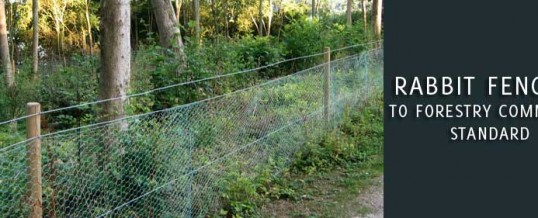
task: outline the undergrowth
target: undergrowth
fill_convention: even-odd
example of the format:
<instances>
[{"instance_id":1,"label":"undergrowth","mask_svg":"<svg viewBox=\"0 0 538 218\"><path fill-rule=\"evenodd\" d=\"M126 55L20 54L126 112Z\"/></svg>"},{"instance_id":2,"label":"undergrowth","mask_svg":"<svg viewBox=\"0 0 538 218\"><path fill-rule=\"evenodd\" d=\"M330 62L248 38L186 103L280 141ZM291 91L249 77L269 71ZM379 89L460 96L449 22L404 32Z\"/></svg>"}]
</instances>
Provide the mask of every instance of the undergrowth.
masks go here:
<instances>
[{"instance_id":1,"label":"undergrowth","mask_svg":"<svg viewBox=\"0 0 538 218\"><path fill-rule=\"evenodd\" d=\"M259 166L256 174L250 175L237 173L228 175L222 186L222 198L224 205L216 216L237 218L242 217L266 217L260 209L266 204L278 200L298 201L304 198L308 178L323 176L336 169L340 169L347 173L351 172L360 165L372 168L376 171L382 171L383 139L383 104L382 93L364 104L347 110L338 127L328 132L318 141L311 141L302 147L288 166L275 173L275 169L279 161L270 159L268 166L263 168ZM345 183L349 187L355 186L361 183L362 176L358 177L343 178L339 183Z\"/></svg>"}]
</instances>

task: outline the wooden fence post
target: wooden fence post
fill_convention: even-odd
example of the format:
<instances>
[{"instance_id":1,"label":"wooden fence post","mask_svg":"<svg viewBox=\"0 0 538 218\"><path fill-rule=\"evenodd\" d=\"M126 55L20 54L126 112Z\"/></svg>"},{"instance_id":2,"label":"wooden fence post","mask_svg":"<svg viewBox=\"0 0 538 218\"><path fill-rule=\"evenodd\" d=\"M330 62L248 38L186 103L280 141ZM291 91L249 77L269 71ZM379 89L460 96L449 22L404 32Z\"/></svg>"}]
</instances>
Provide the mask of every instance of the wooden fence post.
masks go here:
<instances>
[{"instance_id":1,"label":"wooden fence post","mask_svg":"<svg viewBox=\"0 0 538 218\"><path fill-rule=\"evenodd\" d=\"M41 156L41 141L40 137L41 133L40 120L40 116L41 108L39 103L32 102L27 104L27 113L30 117L27 118L27 139L30 140L27 146L27 161L28 185L29 197L28 201L29 205L29 217L34 218L42 218L42 179Z\"/></svg>"},{"instance_id":2,"label":"wooden fence post","mask_svg":"<svg viewBox=\"0 0 538 218\"><path fill-rule=\"evenodd\" d=\"M324 96L323 101L324 99L323 106L324 104L323 114L325 123L327 127L329 127L330 117L330 103L331 105L330 96L331 71L330 73L331 69L330 65L331 61L331 54L330 49L329 47L325 47L325 58L326 66L325 64L324 83Z\"/></svg>"}]
</instances>

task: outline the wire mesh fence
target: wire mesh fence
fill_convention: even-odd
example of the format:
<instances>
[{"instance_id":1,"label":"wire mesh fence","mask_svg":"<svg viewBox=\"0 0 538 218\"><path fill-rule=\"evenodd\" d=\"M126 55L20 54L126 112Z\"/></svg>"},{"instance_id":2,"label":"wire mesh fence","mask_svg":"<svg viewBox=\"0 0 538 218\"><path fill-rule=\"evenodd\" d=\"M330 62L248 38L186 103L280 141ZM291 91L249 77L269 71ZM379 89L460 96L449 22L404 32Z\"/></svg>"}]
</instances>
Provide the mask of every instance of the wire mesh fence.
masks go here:
<instances>
[{"instance_id":1,"label":"wire mesh fence","mask_svg":"<svg viewBox=\"0 0 538 218\"><path fill-rule=\"evenodd\" d=\"M270 169L271 173L277 173L289 164L297 150L308 141L319 139L327 129L324 119L324 85L327 62L291 75L272 80L244 89L184 105L127 117L109 122L80 127L43 135L37 139L32 139L0 148L0 217L16 217L27 216L36 200L31 197L28 184L32 179L28 165L28 147L36 140L41 140L42 204L43 216L48 217L201 217L216 213L222 207L223 191L238 177L254 177L263 170ZM340 122L346 108L362 104L375 93L382 92L383 49L376 49L335 60L330 62L330 126L334 127Z\"/></svg>"}]
</instances>

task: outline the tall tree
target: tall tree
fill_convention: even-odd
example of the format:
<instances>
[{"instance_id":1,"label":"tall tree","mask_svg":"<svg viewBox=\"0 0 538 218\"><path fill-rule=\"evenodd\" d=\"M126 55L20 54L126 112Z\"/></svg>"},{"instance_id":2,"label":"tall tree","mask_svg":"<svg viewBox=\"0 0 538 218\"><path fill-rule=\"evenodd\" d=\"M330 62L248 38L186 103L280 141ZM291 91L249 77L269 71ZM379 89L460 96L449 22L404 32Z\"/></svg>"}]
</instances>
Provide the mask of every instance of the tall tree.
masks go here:
<instances>
[{"instance_id":1,"label":"tall tree","mask_svg":"<svg viewBox=\"0 0 538 218\"><path fill-rule=\"evenodd\" d=\"M351 27L352 25L352 14L353 0L347 0L346 17L347 22L347 26Z\"/></svg>"},{"instance_id":2,"label":"tall tree","mask_svg":"<svg viewBox=\"0 0 538 218\"><path fill-rule=\"evenodd\" d=\"M269 0L269 9L268 20L267 27L267 31L266 35L269 36L270 36L271 32L271 28L273 16L274 11L273 10L273 0Z\"/></svg>"},{"instance_id":3,"label":"tall tree","mask_svg":"<svg viewBox=\"0 0 538 218\"><path fill-rule=\"evenodd\" d=\"M218 16L219 18L219 13L217 3L218 5L218 0L209 0L208 3L210 7L211 11L211 13L213 28L214 33L218 33L221 31L219 31L221 24L219 21Z\"/></svg>"},{"instance_id":4,"label":"tall tree","mask_svg":"<svg viewBox=\"0 0 538 218\"><path fill-rule=\"evenodd\" d=\"M169 48L173 48L176 52L181 60L182 65L185 64L186 57L184 52L184 48L181 36L178 19L176 17L173 6L170 0L151 0L152 5L159 33L160 43L162 47Z\"/></svg>"},{"instance_id":5,"label":"tall tree","mask_svg":"<svg viewBox=\"0 0 538 218\"><path fill-rule=\"evenodd\" d=\"M108 99L126 96L129 84L131 63L131 39L130 35L131 23L130 0L102 0L101 5L101 64L102 62L99 89L99 94L101 99ZM121 99L111 101L107 101L102 104L104 120L112 120L124 117L124 105L125 101Z\"/></svg>"},{"instance_id":6,"label":"tall tree","mask_svg":"<svg viewBox=\"0 0 538 218\"><path fill-rule=\"evenodd\" d=\"M90 6L91 2L90 1L92 0L86 0L85 3L85 15L87 28L89 39L89 47L90 55L93 55L93 43L94 45L92 32L91 17Z\"/></svg>"},{"instance_id":7,"label":"tall tree","mask_svg":"<svg viewBox=\"0 0 538 218\"><path fill-rule=\"evenodd\" d=\"M183 44L181 38L179 26L176 17L173 7L170 0L151 0L151 2L156 22L158 29L160 42L161 46L168 48L174 46L182 46Z\"/></svg>"},{"instance_id":8,"label":"tall tree","mask_svg":"<svg viewBox=\"0 0 538 218\"><path fill-rule=\"evenodd\" d=\"M316 0L312 0L311 3L311 16L313 19L316 15Z\"/></svg>"},{"instance_id":9,"label":"tall tree","mask_svg":"<svg viewBox=\"0 0 538 218\"><path fill-rule=\"evenodd\" d=\"M378 39L381 39L382 23L382 18L383 4L383 0L374 0L375 6L375 34Z\"/></svg>"},{"instance_id":10,"label":"tall tree","mask_svg":"<svg viewBox=\"0 0 538 218\"><path fill-rule=\"evenodd\" d=\"M372 0L371 3L371 13L370 18L373 25L372 26L375 30L375 23L377 11L377 7L378 1L376 0Z\"/></svg>"},{"instance_id":11,"label":"tall tree","mask_svg":"<svg viewBox=\"0 0 538 218\"><path fill-rule=\"evenodd\" d=\"M367 15L366 0L361 0L361 5L363 16L363 25L364 31L367 31L367 24L368 22L367 23L368 18L367 20Z\"/></svg>"},{"instance_id":12,"label":"tall tree","mask_svg":"<svg viewBox=\"0 0 538 218\"><path fill-rule=\"evenodd\" d=\"M66 26L65 24L66 12L68 4L73 3L67 0L50 0L49 3L49 10L44 10L43 13L49 16L53 21L54 30L56 34L56 39L57 49L58 55L63 56L65 31Z\"/></svg>"},{"instance_id":13,"label":"tall tree","mask_svg":"<svg viewBox=\"0 0 538 218\"><path fill-rule=\"evenodd\" d=\"M199 0L193 0L194 13L195 19L195 41L198 45L201 41L200 24L200 4Z\"/></svg>"},{"instance_id":14,"label":"tall tree","mask_svg":"<svg viewBox=\"0 0 538 218\"><path fill-rule=\"evenodd\" d=\"M0 0L0 54L2 62L2 65L5 76L5 80L7 87L12 87L15 83L14 76L14 72L12 66L9 49L8 40L8 35L6 19L5 0Z\"/></svg>"},{"instance_id":15,"label":"tall tree","mask_svg":"<svg viewBox=\"0 0 538 218\"><path fill-rule=\"evenodd\" d=\"M258 15L259 24L258 25L258 34L261 36L263 36L264 21L263 20L263 0L259 0Z\"/></svg>"},{"instance_id":16,"label":"tall tree","mask_svg":"<svg viewBox=\"0 0 538 218\"><path fill-rule=\"evenodd\" d=\"M32 71L35 78L38 74L38 70L39 56L38 50L39 46L39 27L38 22L39 20L38 15L39 5L39 1L37 0L33 0L32 10L33 16L32 27L33 25L33 42L32 46L33 64Z\"/></svg>"},{"instance_id":17,"label":"tall tree","mask_svg":"<svg viewBox=\"0 0 538 218\"><path fill-rule=\"evenodd\" d=\"M180 16L182 4L183 4L183 0L178 0L174 1L176 2L176 18L179 24L180 20Z\"/></svg>"},{"instance_id":18,"label":"tall tree","mask_svg":"<svg viewBox=\"0 0 538 218\"><path fill-rule=\"evenodd\" d=\"M225 20L224 18L225 24L225 35L228 39L230 37L229 30L229 7L228 0L224 0L224 16Z\"/></svg>"}]
</instances>

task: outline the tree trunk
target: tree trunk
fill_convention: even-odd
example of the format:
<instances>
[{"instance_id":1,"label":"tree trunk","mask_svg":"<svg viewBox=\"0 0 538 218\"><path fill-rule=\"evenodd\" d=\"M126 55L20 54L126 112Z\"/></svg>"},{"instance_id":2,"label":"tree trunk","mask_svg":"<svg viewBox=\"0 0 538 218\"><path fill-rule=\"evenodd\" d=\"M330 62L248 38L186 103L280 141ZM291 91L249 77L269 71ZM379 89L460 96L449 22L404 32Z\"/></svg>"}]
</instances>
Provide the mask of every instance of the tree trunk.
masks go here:
<instances>
[{"instance_id":1,"label":"tree trunk","mask_svg":"<svg viewBox=\"0 0 538 218\"><path fill-rule=\"evenodd\" d=\"M311 3L311 16L313 19L316 15L316 0L312 0Z\"/></svg>"},{"instance_id":2,"label":"tree trunk","mask_svg":"<svg viewBox=\"0 0 538 218\"><path fill-rule=\"evenodd\" d=\"M347 26L350 27L352 26L352 12L353 0L347 0L346 16L347 20Z\"/></svg>"},{"instance_id":3,"label":"tree trunk","mask_svg":"<svg viewBox=\"0 0 538 218\"><path fill-rule=\"evenodd\" d=\"M224 6L225 22L225 35L227 39L230 37L229 32L229 17L228 0L224 0Z\"/></svg>"},{"instance_id":4,"label":"tree trunk","mask_svg":"<svg viewBox=\"0 0 538 218\"><path fill-rule=\"evenodd\" d=\"M194 9L195 23L195 42L196 44L200 44L201 40L200 27L200 7L199 0L193 0Z\"/></svg>"},{"instance_id":5,"label":"tree trunk","mask_svg":"<svg viewBox=\"0 0 538 218\"><path fill-rule=\"evenodd\" d=\"M58 57L63 58L65 58L63 52L64 33L65 27L65 12L69 3L69 1L51 1L51 12L52 18L54 21L54 28L56 35L57 51Z\"/></svg>"},{"instance_id":6,"label":"tree trunk","mask_svg":"<svg viewBox=\"0 0 538 218\"><path fill-rule=\"evenodd\" d=\"M270 36L271 32L271 28L273 16L273 0L269 0L269 13L268 18L267 31L266 35L269 36Z\"/></svg>"},{"instance_id":7,"label":"tree trunk","mask_svg":"<svg viewBox=\"0 0 538 218\"><path fill-rule=\"evenodd\" d=\"M277 34L277 38L280 39L281 32L284 25L283 26L285 19L285 10L284 5L281 0L278 7L279 8L278 12L280 19L281 17L279 28Z\"/></svg>"},{"instance_id":8,"label":"tree trunk","mask_svg":"<svg viewBox=\"0 0 538 218\"><path fill-rule=\"evenodd\" d=\"M258 34L261 36L263 36L263 18L263 0L259 0L258 15Z\"/></svg>"},{"instance_id":9,"label":"tree trunk","mask_svg":"<svg viewBox=\"0 0 538 218\"><path fill-rule=\"evenodd\" d=\"M375 20L375 34L377 38L377 39L381 39L382 25L382 18L383 4L383 0L377 0L376 3Z\"/></svg>"},{"instance_id":10,"label":"tree trunk","mask_svg":"<svg viewBox=\"0 0 538 218\"><path fill-rule=\"evenodd\" d=\"M176 0L176 18L179 24L180 20L180 16L182 4L183 4L183 0Z\"/></svg>"},{"instance_id":11,"label":"tree trunk","mask_svg":"<svg viewBox=\"0 0 538 218\"><path fill-rule=\"evenodd\" d=\"M16 59L16 43L14 37L9 38L9 30L14 30L17 21L15 18L16 4L9 4L9 9L6 9L6 22L7 26L6 28L8 32L8 44L10 48L10 53L9 51L12 70L12 72L16 73L15 57ZM8 10L9 12L9 18L8 15ZM11 1L7 1L8 3Z\"/></svg>"},{"instance_id":12,"label":"tree trunk","mask_svg":"<svg viewBox=\"0 0 538 218\"><path fill-rule=\"evenodd\" d=\"M87 28L89 39L89 49L90 55L93 55L93 38L92 31L91 20L90 15L91 15L89 7L90 7L90 1L92 0L86 0L85 16L86 18Z\"/></svg>"},{"instance_id":13,"label":"tree trunk","mask_svg":"<svg viewBox=\"0 0 538 218\"><path fill-rule=\"evenodd\" d=\"M15 84L14 73L12 68L12 64L10 58L8 40L8 35L6 19L5 0L0 0L0 54L4 73L7 87L11 87Z\"/></svg>"},{"instance_id":14,"label":"tree trunk","mask_svg":"<svg viewBox=\"0 0 538 218\"><path fill-rule=\"evenodd\" d=\"M181 34L178 21L174 12L172 4L170 0L151 0L152 5L159 33L160 43L162 47L175 49L176 53L180 59L181 64L181 68L183 68L186 62L186 56L184 52L184 46L182 41ZM178 72L179 75L179 69Z\"/></svg>"},{"instance_id":15,"label":"tree trunk","mask_svg":"<svg viewBox=\"0 0 538 218\"><path fill-rule=\"evenodd\" d=\"M372 0L371 9L372 12L370 16L371 16L370 19L373 25L372 24L372 28L375 28L375 22L377 11L377 7L378 1L376 0Z\"/></svg>"},{"instance_id":16,"label":"tree trunk","mask_svg":"<svg viewBox=\"0 0 538 218\"><path fill-rule=\"evenodd\" d=\"M169 48L175 46L183 46L181 39L179 27L171 2L168 0L151 0L152 7L154 12L155 18L159 33L160 45L166 48Z\"/></svg>"},{"instance_id":17,"label":"tree trunk","mask_svg":"<svg viewBox=\"0 0 538 218\"><path fill-rule=\"evenodd\" d=\"M61 44L60 31L61 33L60 27L61 29L60 24L58 20L55 20L55 27L56 37L56 41L57 47L56 47L58 54L58 56L61 56Z\"/></svg>"},{"instance_id":18,"label":"tree trunk","mask_svg":"<svg viewBox=\"0 0 538 218\"><path fill-rule=\"evenodd\" d=\"M102 62L99 90L100 99L108 99L112 98L123 97L127 95L130 77L131 57L131 42L130 31L131 27L130 0L107 0L101 2L101 64ZM125 99L119 99L117 100L109 101L102 103L103 117L104 121L119 119L124 117L124 107ZM126 128L126 123L122 124L122 129Z\"/></svg>"},{"instance_id":19,"label":"tree trunk","mask_svg":"<svg viewBox=\"0 0 538 218\"><path fill-rule=\"evenodd\" d=\"M250 15L251 19L253 23L254 24L256 29L258 32L258 33L260 32L260 28L259 25L261 25L260 23L258 26L258 22L257 21L251 13Z\"/></svg>"},{"instance_id":20,"label":"tree trunk","mask_svg":"<svg viewBox=\"0 0 538 218\"><path fill-rule=\"evenodd\" d=\"M39 36L38 13L39 7L38 0L33 0L32 10L33 14L33 23L32 21L33 29L33 42L32 46L33 64L32 70L34 77L34 78L38 76L38 71L39 55L38 51L39 45Z\"/></svg>"},{"instance_id":21,"label":"tree trunk","mask_svg":"<svg viewBox=\"0 0 538 218\"><path fill-rule=\"evenodd\" d=\"M186 9L181 11L183 19L183 26L188 26L188 18L187 11ZM188 1L186 0L185 3L187 5L188 5Z\"/></svg>"},{"instance_id":22,"label":"tree trunk","mask_svg":"<svg viewBox=\"0 0 538 218\"><path fill-rule=\"evenodd\" d=\"M367 20L367 15L366 0L361 0L361 5L363 16L363 24L364 32L368 31L367 30L367 24L368 22L367 23L368 18Z\"/></svg>"},{"instance_id":23,"label":"tree trunk","mask_svg":"<svg viewBox=\"0 0 538 218\"><path fill-rule=\"evenodd\" d=\"M211 1L209 1L209 3L211 7L211 13L213 18L213 22L214 32L218 34L219 32L220 34L220 28L219 30L220 24L218 19L218 13L216 5L217 4L215 0Z\"/></svg>"}]
</instances>

